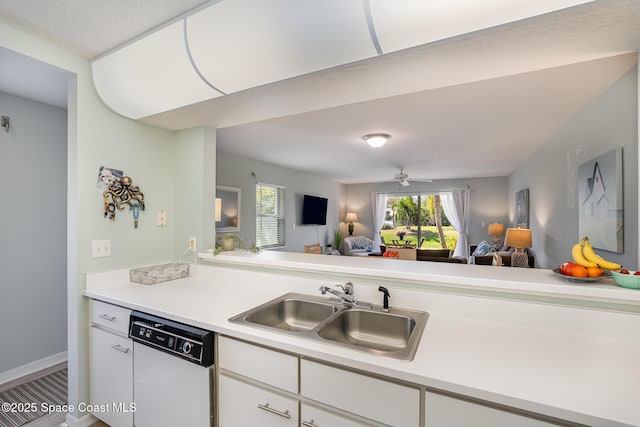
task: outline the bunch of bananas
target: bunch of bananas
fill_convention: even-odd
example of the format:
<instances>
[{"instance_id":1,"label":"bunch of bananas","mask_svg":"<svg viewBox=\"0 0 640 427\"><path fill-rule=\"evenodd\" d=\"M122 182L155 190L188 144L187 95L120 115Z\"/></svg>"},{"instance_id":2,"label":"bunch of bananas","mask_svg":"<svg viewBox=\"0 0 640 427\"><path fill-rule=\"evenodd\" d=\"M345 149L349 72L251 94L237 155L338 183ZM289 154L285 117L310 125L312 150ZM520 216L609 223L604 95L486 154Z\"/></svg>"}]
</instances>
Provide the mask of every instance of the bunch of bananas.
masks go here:
<instances>
[{"instance_id":1,"label":"bunch of bananas","mask_svg":"<svg viewBox=\"0 0 640 427\"><path fill-rule=\"evenodd\" d=\"M586 237L572 247L572 256L575 263L587 268L592 267L598 267L607 270L620 270L621 265L604 259L595 253L589 242L588 237Z\"/></svg>"}]
</instances>

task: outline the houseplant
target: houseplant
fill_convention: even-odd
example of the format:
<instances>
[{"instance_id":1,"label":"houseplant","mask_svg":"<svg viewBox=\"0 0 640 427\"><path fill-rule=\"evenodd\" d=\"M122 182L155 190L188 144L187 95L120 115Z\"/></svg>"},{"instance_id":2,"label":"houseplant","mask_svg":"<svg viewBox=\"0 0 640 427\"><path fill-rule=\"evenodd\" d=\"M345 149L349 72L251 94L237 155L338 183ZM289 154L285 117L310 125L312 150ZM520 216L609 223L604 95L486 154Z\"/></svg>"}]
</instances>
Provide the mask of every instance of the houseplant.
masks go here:
<instances>
[{"instance_id":1,"label":"houseplant","mask_svg":"<svg viewBox=\"0 0 640 427\"><path fill-rule=\"evenodd\" d=\"M338 229L334 229L333 233L333 237L334 243L333 241L334 247L334 249L338 251L340 250L340 246L342 239L342 232Z\"/></svg>"},{"instance_id":2,"label":"houseplant","mask_svg":"<svg viewBox=\"0 0 640 427\"><path fill-rule=\"evenodd\" d=\"M214 252L214 256L224 251L238 249L245 250L251 252L256 253L260 252L260 248L253 242L249 242L248 240L237 235L232 233L230 233L220 236L216 236Z\"/></svg>"}]
</instances>

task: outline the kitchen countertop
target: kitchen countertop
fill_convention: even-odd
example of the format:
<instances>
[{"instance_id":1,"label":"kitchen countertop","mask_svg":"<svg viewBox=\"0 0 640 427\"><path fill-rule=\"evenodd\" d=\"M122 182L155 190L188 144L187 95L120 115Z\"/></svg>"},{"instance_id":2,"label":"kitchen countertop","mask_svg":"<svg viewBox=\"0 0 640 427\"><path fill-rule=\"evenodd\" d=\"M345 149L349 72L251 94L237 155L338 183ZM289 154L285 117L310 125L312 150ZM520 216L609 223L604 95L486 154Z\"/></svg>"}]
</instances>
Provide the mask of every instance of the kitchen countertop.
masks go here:
<instances>
[{"instance_id":1,"label":"kitchen countertop","mask_svg":"<svg viewBox=\"0 0 640 427\"><path fill-rule=\"evenodd\" d=\"M318 294L317 279L292 277L292 271L335 273L384 278L401 273L403 278L417 282L441 281L450 285L473 286L472 272L466 268L456 271L448 264L426 273L386 260L351 259L338 261L315 255L276 256L260 254L252 257L228 255L217 259L210 265L191 265L191 277L150 286L129 282L127 269L87 275L85 296L206 328L216 332L314 358L437 389L586 425L611 426L640 426L640 316L632 313L618 313L515 301L495 301L490 298L458 296L454 307L446 294L403 288L392 288L392 302L406 308L429 306L430 317L413 362L404 362L292 336L228 322L230 317L290 291ZM635 304L639 297L621 288L599 285L578 296L570 284L557 282L548 270L545 275L532 271L523 282L507 287L514 277L498 278L489 267L481 271L475 281L479 287L498 287L506 291L526 292L537 283L545 293L592 298L600 291L603 297ZM259 266L284 268L290 273L281 280L276 276L260 272ZM376 292L354 280L357 295L374 296ZM473 304L484 307L468 317L460 306L473 312ZM482 311L503 313L501 317L482 316ZM590 321L600 326L592 330L583 325ZM531 319L526 322L520 321L523 311ZM555 318L559 328L551 326ZM327 265L329 261L339 263L334 266ZM379 266L364 263L384 263ZM575 327L564 326L575 322Z\"/></svg>"}]
</instances>

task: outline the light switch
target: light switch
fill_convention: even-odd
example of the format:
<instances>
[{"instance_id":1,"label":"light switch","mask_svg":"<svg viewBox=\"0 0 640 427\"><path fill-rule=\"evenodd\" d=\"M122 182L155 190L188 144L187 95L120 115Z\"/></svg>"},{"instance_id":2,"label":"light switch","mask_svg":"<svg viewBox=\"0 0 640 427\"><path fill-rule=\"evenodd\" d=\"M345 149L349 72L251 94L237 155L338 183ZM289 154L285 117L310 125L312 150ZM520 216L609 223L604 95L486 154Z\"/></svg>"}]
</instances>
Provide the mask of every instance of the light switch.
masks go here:
<instances>
[{"instance_id":1,"label":"light switch","mask_svg":"<svg viewBox=\"0 0 640 427\"><path fill-rule=\"evenodd\" d=\"M166 226L167 224L167 215L165 210L159 210L157 214L157 226Z\"/></svg>"},{"instance_id":2,"label":"light switch","mask_svg":"<svg viewBox=\"0 0 640 427\"><path fill-rule=\"evenodd\" d=\"M93 240L92 243L92 258L102 257L106 257L111 256L111 240Z\"/></svg>"}]
</instances>

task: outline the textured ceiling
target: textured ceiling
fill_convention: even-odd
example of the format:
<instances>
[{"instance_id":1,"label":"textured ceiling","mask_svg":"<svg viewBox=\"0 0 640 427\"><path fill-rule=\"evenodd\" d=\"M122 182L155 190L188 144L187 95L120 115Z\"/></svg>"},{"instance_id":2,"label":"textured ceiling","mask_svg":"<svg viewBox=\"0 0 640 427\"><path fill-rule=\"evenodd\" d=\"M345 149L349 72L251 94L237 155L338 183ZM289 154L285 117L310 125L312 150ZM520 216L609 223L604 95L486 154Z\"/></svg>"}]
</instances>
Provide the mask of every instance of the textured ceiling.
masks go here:
<instances>
[{"instance_id":1,"label":"textured ceiling","mask_svg":"<svg viewBox=\"0 0 640 427\"><path fill-rule=\"evenodd\" d=\"M0 17L6 22L34 33L82 56L90 59L129 41L150 30L211 1L194 0L18 0L0 0Z\"/></svg>"},{"instance_id":2,"label":"textured ceiling","mask_svg":"<svg viewBox=\"0 0 640 427\"><path fill-rule=\"evenodd\" d=\"M640 51L640 0L598 0L584 5L367 60L279 82L146 118L145 122L170 129L183 129L201 125L218 128L218 149L297 169L332 177L342 182L382 182L404 167L411 177L438 179L462 177L506 175L636 63L638 56L621 54ZM103 0L0 0L0 19L90 59L206 2L189 0L147 1ZM392 134L392 140L382 149L372 150L360 139L363 134L378 131ZM22 66L56 77L56 70L44 70L30 61L22 61ZM45 88L35 86L33 73L23 73L27 87L44 93ZM9 86L2 81L6 63L0 48L0 91ZM13 70L14 80L22 74ZM10 57L15 65L21 58Z\"/></svg>"}]
</instances>

